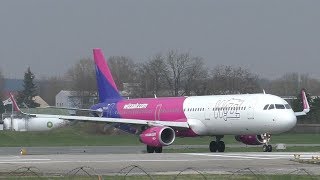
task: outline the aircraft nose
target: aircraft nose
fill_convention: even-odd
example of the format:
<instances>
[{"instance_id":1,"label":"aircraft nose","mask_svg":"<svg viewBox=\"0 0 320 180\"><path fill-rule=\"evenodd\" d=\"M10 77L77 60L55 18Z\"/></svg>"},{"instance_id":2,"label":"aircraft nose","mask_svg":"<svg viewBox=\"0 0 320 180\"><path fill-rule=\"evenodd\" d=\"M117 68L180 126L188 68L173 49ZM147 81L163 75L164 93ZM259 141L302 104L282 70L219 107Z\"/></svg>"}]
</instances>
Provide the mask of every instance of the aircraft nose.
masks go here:
<instances>
[{"instance_id":1,"label":"aircraft nose","mask_svg":"<svg viewBox=\"0 0 320 180\"><path fill-rule=\"evenodd\" d=\"M287 131L291 129L296 125L297 119L293 112L286 112L288 113L284 113L279 117L278 117L280 124L280 126L283 131L283 132Z\"/></svg>"}]
</instances>

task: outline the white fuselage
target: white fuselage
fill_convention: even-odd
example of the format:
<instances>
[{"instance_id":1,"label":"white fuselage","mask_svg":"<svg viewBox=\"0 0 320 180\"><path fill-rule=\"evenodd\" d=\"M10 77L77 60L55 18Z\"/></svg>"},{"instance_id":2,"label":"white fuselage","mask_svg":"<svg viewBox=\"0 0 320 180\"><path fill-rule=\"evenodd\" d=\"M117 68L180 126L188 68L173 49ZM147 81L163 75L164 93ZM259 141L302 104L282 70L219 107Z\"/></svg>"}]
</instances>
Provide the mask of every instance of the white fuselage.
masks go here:
<instances>
[{"instance_id":1,"label":"white fuselage","mask_svg":"<svg viewBox=\"0 0 320 180\"><path fill-rule=\"evenodd\" d=\"M249 94L245 95L228 95L206 96L187 97L183 104L184 112L188 120L189 125L194 132L199 135L225 135L230 134L234 135L249 134L254 134L269 133L273 134L280 133L287 131L294 127L296 123L296 116L291 108L282 108L285 104L288 107L288 103L281 98L273 95L265 94ZM276 105L280 107L279 109L274 108L272 109L264 109L264 107L269 104L274 106Z\"/></svg>"}]
</instances>

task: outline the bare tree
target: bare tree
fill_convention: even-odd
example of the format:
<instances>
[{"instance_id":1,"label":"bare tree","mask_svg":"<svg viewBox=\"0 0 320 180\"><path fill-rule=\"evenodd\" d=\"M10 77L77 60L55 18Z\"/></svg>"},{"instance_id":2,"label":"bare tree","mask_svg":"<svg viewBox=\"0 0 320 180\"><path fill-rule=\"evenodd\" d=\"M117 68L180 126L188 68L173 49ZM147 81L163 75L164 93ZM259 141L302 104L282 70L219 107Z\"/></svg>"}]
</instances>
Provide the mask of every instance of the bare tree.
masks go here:
<instances>
[{"instance_id":1,"label":"bare tree","mask_svg":"<svg viewBox=\"0 0 320 180\"><path fill-rule=\"evenodd\" d=\"M137 69L135 64L130 58L123 56L113 56L109 58L108 63L111 72L113 76L113 78L119 90L123 90L123 83L132 83L137 81L136 77L137 77L136 73L136 69Z\"/></svg>"},{"instance_id":2,"label":"bare tree","mask_svg":"<svg viewBox=\"0 0 320 180\"><path fill-rule=\"evenodd\" d=\"M264 88L268 90L270 93L282 96L294 96L299 93L302 88L306 88L305 89L312 94L320 94L320 81L316 79L312 78L307 74L300 74L295 72L293 73L287 73L282 76L279 78L274 80L270 80L269 84L265 87Z\"/></svg>"},{"instance_id":3,"label":"bare tree","mask_svg":"<svg viewBox=\"0 0 320 180\"><path fill-rule=\"evenodd\" d=\"M160 54L158 54L150 58L148 62L141 64L141 65L138 71L139 73L139 79L142 86L143 91L146 95L148 97L153 96L154 94L162 96L167 95L166 92L168 89L166 77L167 70L167 66L164 60L164 57Z\"/></svg>"},{"instance_id":4,"label":"bare tree","mask_svg":"<svg viewBox=\"0 0 320 180\"><path fill-rule=\"evenodd\" d=\"M299 83L299 74L297 73L287 73L280 78L273 81L272 86L273 91L276 91L273 93L279 95L284 96L289 96L287 95L293 96L297 94L300 90Z\"/></svg>"},{"instance_id":5,"label":"bare tree","mask_svg":"<svg viewBox=\"0 0 320 180\"><path fill-rule=\"evenodd\" d=\"M75 64L72 68L68 70L67 75L68 79L71 83L71 88L74 92L73 91L73 95L78 97L80 98L80 105L86 108L91 105L92 105L93 102L89 102L91 98L97 95L97 89L95 71L93 60L89 59L80 59L79 62ZM75 98L75 102L79 100L78 98ZM79 103L73 102L77 104Z\"/></svg>"},{"instance_id":6,"label":"bare tree","mask_svg":"<svg viewBox=\"0 0 320 180\"><path fill-rule=\"evenodd\" d=\"M179 90L181 90L182 89L181 84L183 76L185 72L189 67L191 60L190 54L189 53L185 53L179 54L175 51L172 50L167 53L166 58L167 67L168 67L164 73L166 79L170 88L172 91L172 95L175 96L179 96Z\"/></svg>"},{"instance_id":7,"label":"bare tree","mask_svg":"<svg viewBox=\"0 0 320 180\"><path fill-rule=\"evenodd\" d=\"M184 81L183 79L184 85L183 84L184 90L184 95L188 95L188 96L193 94L196 95L203 95L207 94L209 89L208 76L208 69L205 68L203 59L199 57L192 57L190 62L185 72L184 73Z\"/></svg>"},{"instance_id":8,"label":"bare tree","mask_svg":"<svg viewBox=\"0 0 320 180\"><path fill-rule=\"evenodd\" d=\"M50 105L55 105L55 96L62 90L71 90L71 81L67 81L65 78L61 77L56 77L44 78L44 77L40 80L39 85L39 95Z\"/></svg>"},{"instance_id":9,"label":"bare tree","mask_svg":"<svg viewBox=\"0 0 320 180\"><path fill-rule=\"evenodd\" d=\"M4 84L4 77L0 68L0 96L1 100L3 96Z\"/></svg>"},{"instance_id":10,"label":"bare tree","mask_svg":"<svg viewBox=\"0 0 320 180\"><path fill-rule=\"evenodd\" d=\"M176 51L171 50L164 56L159 53L152 57L148 62L144 64L140 70L142 76L144 76L142 83L146 93L152 91L153 94L159 94L162 96L175 96L197 94L202 94L206 92L207 86L204 80L207 76L208 72L204 67L203 59L199 57L194 57L187 53L179 53Z\"/></svg>"},{"instance_id":11,"label":"bare tree","mask_svg":"<svg viewBox=\"0 0 320 180\"><path fill-rule=\"evenodd\" d=\"M261 90L261 89L258 82L258 76L252 73L248 70L240 67L235 68L231 66L226 66L220 65L213 69L212 76L212 93L217 94L227 94L248 93L253 93Z\"/></svg>"}]
</instances>

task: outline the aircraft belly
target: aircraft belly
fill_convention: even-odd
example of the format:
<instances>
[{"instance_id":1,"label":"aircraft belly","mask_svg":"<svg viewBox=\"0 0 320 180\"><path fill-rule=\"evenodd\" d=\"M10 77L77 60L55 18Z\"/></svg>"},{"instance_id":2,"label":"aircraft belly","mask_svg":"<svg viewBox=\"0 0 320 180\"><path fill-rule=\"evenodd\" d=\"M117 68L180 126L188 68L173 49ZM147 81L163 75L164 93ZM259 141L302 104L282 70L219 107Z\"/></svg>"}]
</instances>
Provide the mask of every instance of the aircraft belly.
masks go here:
<instances>
[{"instance_id":1,"label":"aircraft belly","mask_svg":"<svg viewBox=\"0 0 320 180\"><path fill-rule=\"evenodd\" d=\"M213 119L209 121L203 119L203 124L206 126L208 135L230 135L251 134L261 134L267 132L272 132L273 128L272 124L261 121L260 122L256 120L252 119L235 120L225 121L222 119Z\"/></svg>"}]
</instances>

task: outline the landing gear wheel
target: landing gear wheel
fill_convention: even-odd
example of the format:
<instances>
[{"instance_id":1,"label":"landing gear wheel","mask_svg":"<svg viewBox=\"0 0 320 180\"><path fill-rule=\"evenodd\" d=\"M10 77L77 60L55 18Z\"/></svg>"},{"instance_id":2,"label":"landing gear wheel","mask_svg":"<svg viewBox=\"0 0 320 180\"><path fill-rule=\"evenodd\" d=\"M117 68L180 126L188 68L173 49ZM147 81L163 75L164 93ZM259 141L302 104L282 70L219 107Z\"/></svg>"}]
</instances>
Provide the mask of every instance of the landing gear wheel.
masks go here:
<instances>
[{"instance_id":1,"label":"landing gear wheel","mask_svg":"<svg viewBox=\"0 0 320 180\"><path fill-rule=\"evenodd\" d=\"M216 152L218 148L218 146L216 142L217 141L211 141L210 145L209 146L210 152Z\"/></svg>"},{"instance_id":2,"label":"landing gear wheel","mask_svg":"<svg viewBox=\"0 0 320 180\"><path fill-rule=\"evenodd\" d=\"M217 144L217 151L220 152L224 152L225 150L225 143L223 141L219 141Z\"/></svg>"},{"instance_id":3,"label":"landing gear wheel","mask_svg":"<svg viewBox=\"0 0 320 180\"><path fill-rule=\"evenodd\" d=\"M147 144L147 152L150 153L154 153L154 152L156 148L151 146L148 146Z\"/></svg>"},{"instance_id":4,"label":"landing gear wheel","mask_svg":"<svg viewBox=\"0 0 320 180\"><path fill-rule=\"evenodd\" d=\"M154 148L156 153L162 153L162 147L156 147Z\"/></svg>"},{"instance_id":5,"label":"landing gear wheel","mask_svg":"<svg viewBox=\"0 0 320 180\"><path fill-rule=\"evenodd\" d=\"M263 145L263 152L272 152L272 146L270 145Z\"/></svg>"},{"instance_id":6,"label":"landing gear wheel","mask_svg":"<svg viewBox=\"0 0 320 180\"><path fill-rule=\"evenodd\" d=\"M268 152L268 146L267 145L263 145L263 152Z\"/></svg>"}]
</instances>

